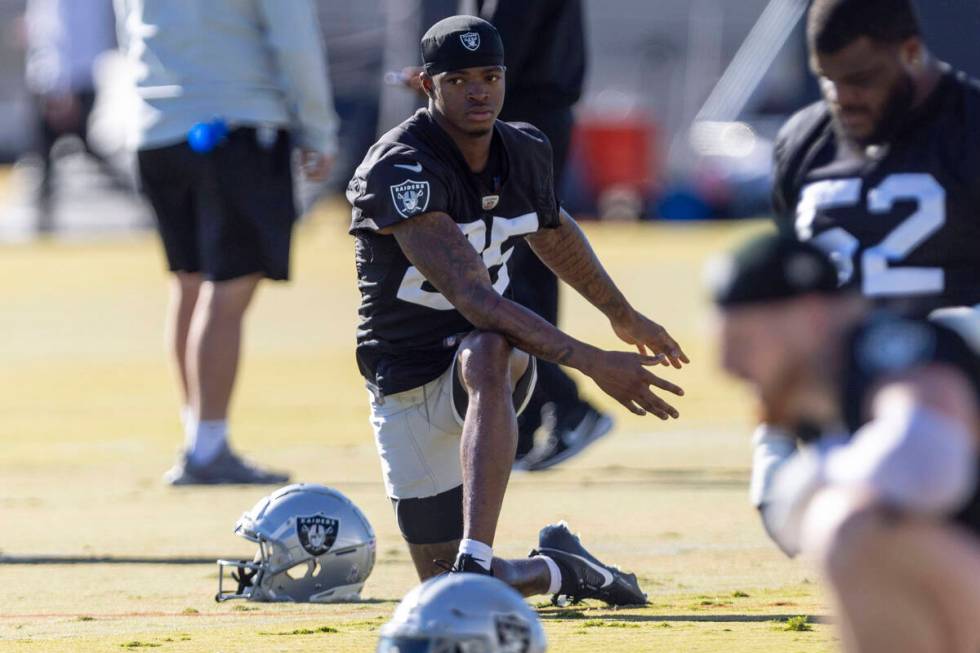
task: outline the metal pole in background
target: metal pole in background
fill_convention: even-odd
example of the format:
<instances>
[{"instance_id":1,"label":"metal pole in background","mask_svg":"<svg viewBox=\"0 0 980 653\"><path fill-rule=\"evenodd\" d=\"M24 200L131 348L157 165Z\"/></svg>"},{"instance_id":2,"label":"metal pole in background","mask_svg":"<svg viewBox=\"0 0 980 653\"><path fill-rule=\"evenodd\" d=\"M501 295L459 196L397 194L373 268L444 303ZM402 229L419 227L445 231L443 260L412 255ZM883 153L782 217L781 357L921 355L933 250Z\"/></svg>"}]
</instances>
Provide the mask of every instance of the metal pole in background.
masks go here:
<instances>
[{"instance_id":1,"label":"metal pole in background","mask_svg":"<svg viewBox=\"0 0 980 653\"><path fill-rule=\"evenodd\" d=\"M741 46L694 120L695 124L702 121L734 121L744 109L753 94L805 12L807 5L807 0L771 0Z\"/></svg>"}]
</instances>

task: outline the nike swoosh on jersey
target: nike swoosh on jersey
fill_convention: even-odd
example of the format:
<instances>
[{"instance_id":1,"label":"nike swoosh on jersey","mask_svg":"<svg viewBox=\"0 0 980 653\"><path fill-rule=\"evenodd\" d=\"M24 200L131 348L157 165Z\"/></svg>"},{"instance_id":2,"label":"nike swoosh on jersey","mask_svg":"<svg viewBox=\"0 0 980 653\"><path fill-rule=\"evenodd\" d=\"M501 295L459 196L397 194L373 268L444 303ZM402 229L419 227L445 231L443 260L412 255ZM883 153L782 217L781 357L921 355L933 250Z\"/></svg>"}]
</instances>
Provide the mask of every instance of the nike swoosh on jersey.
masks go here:
<instances>
[{"instance_id":1,"label":"nike swoosh on jersey","mask_svg":"<svg viewBox=\"0 0 980 653\"><path fill-rule=\"evenodd\" d=\"M611 572L603 567L596 564L584 557L565 551L554 549L556 551L568 556L573 557L583 562L602 576L604 581L602 587L603 588L607 587L613 583L615 579ZM546 555L549 549L545 548L541 548L538 552Z\"/></svg>"},{"instance_id":2,"label":"nike swoosh on jersey","mask_svg":"<svg viewBox=\"0 0 980 653\"><path fill-rule=\"evenodd\" d=\"M422 167L420 163L415 163L414 165L402 164L394 164L394 167L402 168L413 172L418 173L422 172Z\"/></svg>"}]
</instances>

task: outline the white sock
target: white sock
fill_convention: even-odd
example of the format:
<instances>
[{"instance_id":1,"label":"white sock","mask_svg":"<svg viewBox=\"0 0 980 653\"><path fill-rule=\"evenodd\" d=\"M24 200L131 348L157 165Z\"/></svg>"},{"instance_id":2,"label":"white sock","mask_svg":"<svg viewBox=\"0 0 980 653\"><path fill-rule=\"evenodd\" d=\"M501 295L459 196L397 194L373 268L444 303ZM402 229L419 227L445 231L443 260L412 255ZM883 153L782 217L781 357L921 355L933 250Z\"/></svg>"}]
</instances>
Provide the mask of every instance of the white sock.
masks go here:
<instances>
[{"instance_id":1,"label":"white sock","mask_svg":"<svg viewBox=\"0 0 980 653\"><path fill-rule=\"evenodd\" d=\"M186 452L191 452L194 448L197 437L197 418L191 406L187 405L182 408L181 413L181 419L184 431L184 448Z\"/></svg>"},{"instance_id":2,"label":"white sock","mask_svg":"<svg viewBox=\"0 0 980 653\"><path fill-rule=\"evenodd\" d=\"M550 584L546 594L556 594L561 588L562 577L560 569L554 561L550 557L542 555L537 555L536 557L544 561L549 569L550 575Z\"/></svg>"},{"instance_id":3,"label":"white sock","mask_svg":"<svg viewBox=\"0 0 980 653\"><path fill-rule=\"evenodd\" d=\"M187 432L188 438L186 450L191 462L197 465L205 465L211 462L218 454L225 444L227 437L227 420L194 420Z\"/></svg>"},{"instance_id":4,"label":"white sock","mask_svg":"<svg viewBox=\"0 0 980 653\"><path fill-rule=\"evenodd\" d=\"M486 569L490 571L493 555L493 551L491 547L484 543L470 539L462 539L459 546L458 553L471 555L472 559Z\"/></svg>"}]
</instances>

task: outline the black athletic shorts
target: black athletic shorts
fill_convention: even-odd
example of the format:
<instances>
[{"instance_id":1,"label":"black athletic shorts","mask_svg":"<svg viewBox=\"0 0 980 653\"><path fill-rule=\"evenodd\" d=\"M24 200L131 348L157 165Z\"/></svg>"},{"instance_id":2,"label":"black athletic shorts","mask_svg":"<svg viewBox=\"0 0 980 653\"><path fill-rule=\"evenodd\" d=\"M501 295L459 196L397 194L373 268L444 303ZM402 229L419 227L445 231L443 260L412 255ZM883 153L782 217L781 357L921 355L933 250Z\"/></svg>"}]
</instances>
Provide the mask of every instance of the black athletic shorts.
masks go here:
<instances>
[{"instance_id":1,"label":"black athletic shorts","mask_svg":"<svg viewBox=\"0 0 980 653\"><path fill-rule=\"evenodd\" d=\"M153 206L171 272L199 272L211 281L224 281L255 273L274 280L288 280L291 236L296 214L293 197L290 138L285 131L266 132L252 128L236 128L228 135L227 140L208 153L194 153L186 143L139 151L138 158L142 189Z\"/></svg>"}]
</instances>

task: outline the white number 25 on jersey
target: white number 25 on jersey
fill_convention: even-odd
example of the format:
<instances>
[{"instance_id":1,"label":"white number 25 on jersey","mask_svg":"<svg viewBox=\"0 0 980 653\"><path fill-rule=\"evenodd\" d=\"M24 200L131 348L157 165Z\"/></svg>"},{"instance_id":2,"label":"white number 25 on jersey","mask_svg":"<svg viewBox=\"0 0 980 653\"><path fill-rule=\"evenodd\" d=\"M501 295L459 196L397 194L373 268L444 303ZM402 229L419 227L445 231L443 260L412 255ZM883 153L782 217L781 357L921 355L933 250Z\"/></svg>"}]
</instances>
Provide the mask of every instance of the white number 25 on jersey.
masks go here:
<instances>
[{"instance_id":1,"label":"white number 25 on jersey","mask_svg":"<svg viewBox=\"0 0 980 653\"><path fill-rule=\"evenodd\" d=\"M533 212L509 219L493 216L489 243L487 239L487 225L481 220L457 225L483 260L490 273L497 269L497 281L492 285L498 294L503 294L510 282L508 270L506 264L513 252L513 248L503 251L502 246L509 238L532 233L538 230L539 224L538 214ZM453 306L442 294L424 289L423 285L426 279L415 266L410 266L406 271L396 296L401 300L439 310L453 310Z\"/></svg>"},{"instance_id":2,"label":"white number 25 on jersey","mask_svg":"<svg viewBox=\"0 0 980 653\"><path fill-rule=\"evenodd\" d=\"M900 200L915 200L918 205L917 210L893 229L878 243L864 250L860 257L863 294L870 296L904 295L938 293L944 291L944 270L933 267L889 267L889 263L898 263L940 229L946 221L945 191L932 175L925 173L891 174L867 194L868 211L873 215L888 214ZM814 182L803 188L797 208L796 231L800 240L809 240L829 254L837 267L841 284L853 278L855 262L854 257L860 246L860 241L840 226L813 236L813 221L820 210L859 205L861 198L862 180L857 177Z\"/></svg>"}]
</instances>

